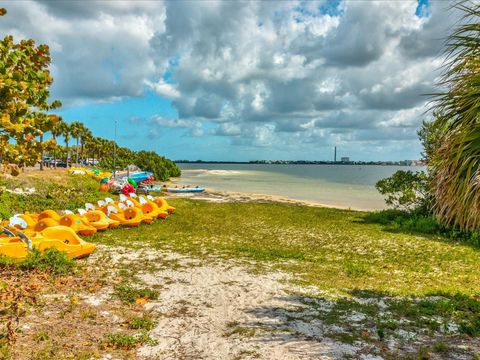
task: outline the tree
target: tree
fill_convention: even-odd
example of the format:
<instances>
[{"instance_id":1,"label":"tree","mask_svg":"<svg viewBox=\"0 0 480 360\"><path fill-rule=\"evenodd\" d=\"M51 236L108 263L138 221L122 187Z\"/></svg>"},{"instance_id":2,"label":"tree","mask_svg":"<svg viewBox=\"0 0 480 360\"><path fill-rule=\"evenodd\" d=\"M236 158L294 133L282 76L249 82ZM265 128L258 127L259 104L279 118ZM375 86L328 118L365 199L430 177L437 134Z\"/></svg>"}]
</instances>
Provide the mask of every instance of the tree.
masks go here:
<instances>
[{"instance_id":1,"label":"tree","mask_svg":"<svg viewBox=\"0 0 480 360\"><path fill-rule=\"evenodd\" d=\"M68 123L62 122L60 128L60 133L64 138L66 150L66 165L68 168L69 160L69 144L71 133L70 126Z\"/></svg>"},{"instance_id":2,"label":"tree","mask_svg":"<svg viewBox=\"0 0 480 360\"><path fill-rule=\"evenodd\" d=\"M180 170L176 164L172 161L163 157L152 151L139 151L136 155L134 163L140 168L144 170L149 171L153 173L155 178L161 180L166 180L172 176L175 177L180 176Z\"/></svg>"},{"instance_id":3,"label":"tree","mask_svg":"<svg viewBox=\"0 0 480 360\"><path fill-rule=\"evenodd\" d=\"M81 135L85 128L83 124L81 122L75 121L70 124L70 135L74 138L76 139L76 164L78 164L79 156L79 144Z\"/></svg>"},{"instance_id":4,"label":"tree","mask_svg":"<svg viewBox=\"0 0 480 360\"><path fill-rule=\"evenodd\" d=\"M433 110L443 115L437 119L443 132L439 146L429 162L429 172L431 176L435 202L435 212L440 222L447 225L455 225L462 229L474 229L480 227L480 95L480 4L471 2L460 2L454 6L465 14L454 31L448 38L445 51L447 57L442 78L437 85L443 90L435 95Z\"/></svg>"},{"instance_id":5,"label":"tree","mask_svg":"<svg viewBox=\"0 0 480 360\"><path fill-rule=\"evenodd\" d=\"M53 81L48 69L51 60L48 45L37 46L33 40L22 40L18 43L13 42L13 37L8 35L0 43L0 157L3 164L2 169L12 169L11 164L21 167L34 165L40 158L42 150L42 140L44 132L48 130L51 122L45 121L47 112L60 106L59 101L48 102L49 94L49 87ZM2 8L0 12L0 16L6 15L6 10ZM40 140L35 139L40 136Z\"/></svg>"},{"instance_id":6,"label":"tree","mask_svg":"<svg viewBox=\"0 0 480 360\"><path fill-rule=\"evenodd\" d=\"M441 114L434 112L433 115L433 119L429 121L423 121L421 129L417 133L423 148L422 157L426 164L429 165L431 161L434 157L441 145L445 130L443 125L445 122L444 118Z\"/></svg>"},{"instance_id":7,"label":"tree","mask_svg":"<svg viewBox=\"0 0 480 360\"><path fill-rule=\"evenodd\" d=\"M427 177L424 172L417 172L398 170L391 177L380 180L375 185L377 189L382 195L386 195L385 201L388 205L392 206L396 209L400 209L408 211L421 208L428 211L429 205L427 202L430 198L428 190Z\"/></svg>"},{"instance_id":8,"label":"tree","mask_svg":"<svg viewBox=\"0 0 480 360\"><path fill-rule=\"evenodd\" d=\"M54 167L57 168L57 159L56 154L58 146L57 145L57 136L61 134L61 129L63 125L63 121L61 117L59 117L59 121L55 124L53 125L51 130L52 138L53 141L55 146L54 145L53 149Z\"/></svg>"},{"instance_id":9,"label":"tree","mask_svg":"<svg viewBox=\"0 0 480 360\"><path fill-rule=\"evenodd\" d=\"M87 127L83 127L83 129L80 135L81 151L80 156L83 161L84 159L84 152L86 143L91 140L93 136L91 130L90 131Z\"/></svg>"},{"instance_id":10,"label":"tree","mask_svg":"<svg viewBox=\"0 0 480 360\"><path fill-rule=\"evenodd\" d=\"M48 130L51 131L59 122L61 118L56 115L52 115L40 114L38 119L39 125L36 129L37 134L40 138L40 170L43 170L43 156L45 151L51 150L56 147L56 139L51 139L44 142L44 132Z\"/></svg>"}]
</instances>

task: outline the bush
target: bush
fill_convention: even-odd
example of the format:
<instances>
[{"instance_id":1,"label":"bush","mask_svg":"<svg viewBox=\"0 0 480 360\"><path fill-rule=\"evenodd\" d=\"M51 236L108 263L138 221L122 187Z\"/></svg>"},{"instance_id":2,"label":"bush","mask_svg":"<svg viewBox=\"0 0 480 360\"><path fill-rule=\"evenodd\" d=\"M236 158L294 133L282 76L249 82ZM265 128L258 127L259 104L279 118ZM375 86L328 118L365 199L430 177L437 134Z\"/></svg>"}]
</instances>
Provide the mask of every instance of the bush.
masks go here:
<instances>
[{"instance_id":1,"label":"bush","mask_svg":"<svg viewBox=\"0 0 480 360\"><path fill-rule=\"evenodd\" d=\"M131 350L138 346L144 344L155 345L158 343L150 337L145 331L135 335L129 335L118 333L105 334L105 346L120 350Z\"/></svg>"},{"instance_id":2,"label":"bush","mask_svg":"<svg viewBox=\"0 0 480 360\"><path fill-rule=\"evenodd\" d=\"M172 161L163 157L152 151L139 151L136 155L134 164L143 170L148 171L153 173L155 178L159 180L167 180L171 177L177 177L181 175L181 172L177 165Z\"/></svg>"},{"instance_id":3,"label":"bush","mask_svg":"<svg viewBox=\"0 0 480 360\"><path fill-rule=\"evenodd\" d=\"M114 288L114 293L122 302L127 303L134 303L137 299L142 298L154 300L158 299L159 293L155 290L144 288L140 288L134 287L124 282L123 282L118 285Z\"/></svg>"},{"instance_id":4,"label":"bush","mask_svg":"<svg viewBox=\"0 0 480 360\"><path fill-rule=\"evenodd\" d=\"M464 242L480 248L480 231L464 231L454 227L445 226L439 223L434 216L426 214L421 211L408 211L393 209L389 209L381 211L371 212L364 216L364 221L368 223L374 223L383 225L394 231L402 231L410 233L416 233L428 235L436 235L444 237L451 240Z\"/></svg>"},{"instance_id":5,"label":"bush","mask_svg":"<svg viewBox=\"0 0 480 360\"><path fill-rule=\"evenodd\" d=\"M153 329L155 326L155 322L147 315L143 315L145 316L132 318L129 322L129 327L132 329L143 329L148 331Z\"/></svg>"},{"instance_id":6,"label":"bush","mask_svg":"<svg viewBox=\"0 0 480 360\"><path fill-rule=\"evenodd\" d=\"M427 212L429 207L428 180L426 174L423 172L416 172L399 170L390 177L378 181L375 186L382 195L386 195L385 201L388 205L393 206L394 209L401 209L409 211L422 208Z\"/></svg>"},{"instance_id":7,"label":"bush","mask_svg":"<svg viewBox=\"0 0 480 360\"><path fill-rule=\"evenodd\" d=\"M66 254L54 248L48 249L42 254L38 249L34 248L33 249L28 256L19 266L23 270L30 270L37 269L43 271L52 273L56 275L63 275L68 273L72 271L75 267L75 262L69 258L68 258Z\"/></svg>"}]
</instances>

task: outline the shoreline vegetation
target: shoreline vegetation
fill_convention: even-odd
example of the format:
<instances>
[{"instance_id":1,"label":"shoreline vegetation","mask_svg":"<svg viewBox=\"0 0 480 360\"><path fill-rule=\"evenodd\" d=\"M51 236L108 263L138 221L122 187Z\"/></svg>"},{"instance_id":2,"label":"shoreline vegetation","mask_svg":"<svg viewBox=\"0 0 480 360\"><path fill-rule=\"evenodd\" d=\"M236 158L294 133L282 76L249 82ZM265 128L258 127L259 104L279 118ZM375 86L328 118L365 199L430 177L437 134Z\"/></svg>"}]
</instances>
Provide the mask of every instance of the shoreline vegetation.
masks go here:
<instances>
[{"instance_id":1,"label":"shoreline vegetation","mask_svg":"<svg viewBox=\"0 0 480 360\"><path fill-rule=\"evenodd\" d=\"M359 358L364 354L390 359L476 358L479 347L480 321L479 282L480 260L477 247L440 235L411 232L372 220L373 213L313 206L269 197L247 197L241 194L207 194L200 199L167 194L168 201L178 210L165 221L133 229L123 228L95 235L88 240L97 244L98 249L90 258L77 261L71 270L56 273L48 270L51 263L62 269L55 259L29 265L29 271L2 263L4 295L16 288L20 279L25 292L17 299L28 311L18 311L14 342L9 345L7 328L1 329L0 352L3 357L55 359L74 355L83 358L127 357L150 358L162 354L176 359L188 354L214 360L220 353L227 359L268 359ZM2 217L7 217L6 211L37 211L47 206L55 210L75 209L84 201L105 197L98 190L98 181L85 176L68 175L67 170L25 171L15 179L0 179L1 186L12 190L13 186L36 189L32 194L1 193Z\"/></svg>"}]
</instances>

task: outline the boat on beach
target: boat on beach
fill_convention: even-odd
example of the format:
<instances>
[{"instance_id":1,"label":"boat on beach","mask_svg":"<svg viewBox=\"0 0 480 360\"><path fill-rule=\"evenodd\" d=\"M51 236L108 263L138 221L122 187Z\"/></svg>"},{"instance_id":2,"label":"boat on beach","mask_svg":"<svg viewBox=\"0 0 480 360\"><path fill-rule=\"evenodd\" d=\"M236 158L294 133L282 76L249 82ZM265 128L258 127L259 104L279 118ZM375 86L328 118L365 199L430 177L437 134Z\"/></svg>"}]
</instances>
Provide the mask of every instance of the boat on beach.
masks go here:
<instances>
[{"instance_id":1,"label":"boat on beach","mask_svg":"<svg viewBox=\"0 0 480 360\"><path fill-rule=\"evenodd\" d=\"M166 187L166 191L168 192L175 193L197 193L204 192L205 190L205 188L199 187L193 187L195 188L189 187L184 187L180 188L172 187Z\"/></svg>"}]
</instances>

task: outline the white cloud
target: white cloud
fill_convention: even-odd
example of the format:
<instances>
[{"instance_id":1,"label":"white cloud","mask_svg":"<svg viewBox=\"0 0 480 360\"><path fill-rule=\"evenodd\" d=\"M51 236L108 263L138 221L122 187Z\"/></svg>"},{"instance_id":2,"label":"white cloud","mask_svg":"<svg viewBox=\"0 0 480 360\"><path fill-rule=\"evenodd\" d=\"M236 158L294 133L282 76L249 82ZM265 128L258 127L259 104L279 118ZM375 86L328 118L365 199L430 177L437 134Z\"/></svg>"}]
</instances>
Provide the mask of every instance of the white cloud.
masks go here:
<instances>
[{"instance_id":1,"label":"white cloud","mask_svg":"<svg viewBox=\"0 0 480 360\"><path fill-rule=\"evenodd\" d=\"M171 84L167 83L162 79L161 78L158 82L154 83L151 83L153 82L147 80L145 83L159 95L165 97L169 99L174 99L180 97L180 93L176 88L176 87Z\"/></svg>"}]
</instances>

